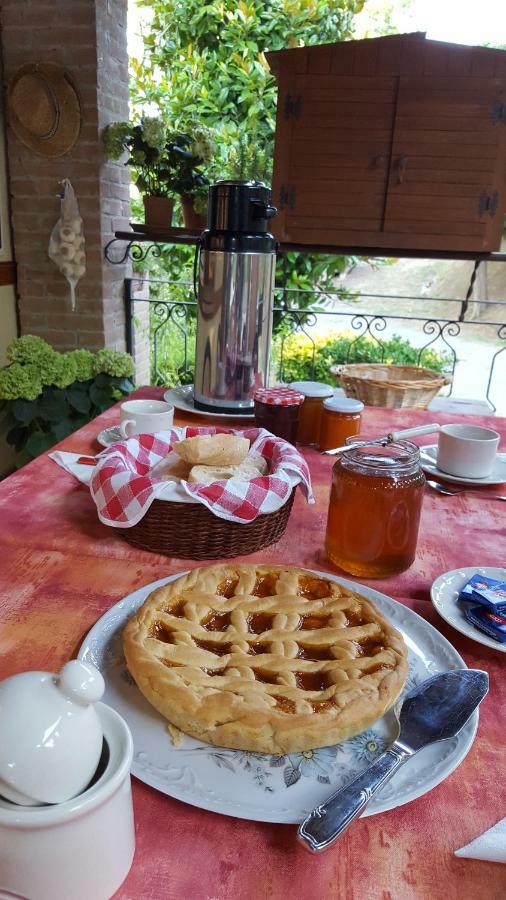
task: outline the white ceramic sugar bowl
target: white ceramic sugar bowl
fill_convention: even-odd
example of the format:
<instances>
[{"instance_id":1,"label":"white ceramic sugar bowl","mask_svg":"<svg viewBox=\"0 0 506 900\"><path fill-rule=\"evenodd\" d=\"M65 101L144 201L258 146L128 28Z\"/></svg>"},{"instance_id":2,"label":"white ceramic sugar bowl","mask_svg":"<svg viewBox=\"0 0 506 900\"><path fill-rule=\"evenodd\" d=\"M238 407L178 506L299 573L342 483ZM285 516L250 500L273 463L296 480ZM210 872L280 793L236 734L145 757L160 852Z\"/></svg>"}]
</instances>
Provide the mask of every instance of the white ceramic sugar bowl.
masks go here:
<instances>
[{"instance_id":1,"label":"white ceramic sugar bowl","mask_svg":"<svg viewBox=\"0 0 506 900\"><path fill-rule=\"evenodd\" d=\"M33 900L109 900L124 880L131 866L135 848L135 840L130 778L133 744L129 729L120 715L99 700L104 690L104 683L99 671L87 663L72 660L58 675L40 672L23 673L0 682L0 898L4 893Z\"/></svg>"},{"instance_id":2,"label":"white ceramic sugar bowl","mask_svg":"<svg viewBox=\"0 0 506 900\"><path fill-rule=\"evenodd\" d=\"M16 804L33 805L61 803L78 795L90 782L97 768L102 750L103 737L102 728L94 703L102 698L105 686L102 675L94 666L73 659L65 665L57 677L48 672L24 672L0 682L0 795Z\"/></svg>"}]
</instances>

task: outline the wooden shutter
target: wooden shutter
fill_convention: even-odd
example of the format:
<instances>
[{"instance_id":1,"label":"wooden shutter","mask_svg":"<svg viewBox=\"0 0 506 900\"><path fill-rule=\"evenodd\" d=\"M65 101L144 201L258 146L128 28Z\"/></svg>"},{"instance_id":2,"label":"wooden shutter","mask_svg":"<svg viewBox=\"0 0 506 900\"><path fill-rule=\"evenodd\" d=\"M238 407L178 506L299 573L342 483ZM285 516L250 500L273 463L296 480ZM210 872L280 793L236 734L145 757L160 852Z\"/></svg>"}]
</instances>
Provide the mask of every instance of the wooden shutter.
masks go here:
<instances>
[{"instance_id":1,"label":"wooden shutter","mask_svg":"<svg viewBox=\"0 0 506 900\"><path fill-rule=\"evenodd\" d=\"M396 235L401 238L397 245L424 248L463 250L499 248L503 225L501 212L503 207L506 125L504 119L504 82L495 78L401 77L400 81L385 215L384 232L392 237L392 244L396 243Z\"/></svg>"},{"instance_id":2,"label":"wooden shutter","mask_svg":"<svg viewBox=\"0 0 506 900\"><path fill-rule=\"evenodd\" d=\"M396 77L378 77L323 75L294 75L288 80L280 82L276 144L276 164L274 182L274 201L280 212L276 230L279 237L287 241L308 243L337 244L362 239L366 232L372 237L382 229L389 169L397 84Z\"/></svg>"}]
</instances>

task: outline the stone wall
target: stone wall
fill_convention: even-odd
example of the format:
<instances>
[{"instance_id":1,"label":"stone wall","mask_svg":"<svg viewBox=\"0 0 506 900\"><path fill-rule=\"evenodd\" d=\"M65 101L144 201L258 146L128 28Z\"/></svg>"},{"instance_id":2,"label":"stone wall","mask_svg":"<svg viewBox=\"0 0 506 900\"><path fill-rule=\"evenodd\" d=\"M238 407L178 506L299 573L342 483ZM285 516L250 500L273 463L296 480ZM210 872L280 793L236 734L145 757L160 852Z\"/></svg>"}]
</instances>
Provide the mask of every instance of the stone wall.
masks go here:
<instances>
[{"instance_id":1,"label":"stone wall","mask_svg":"<svg viewBox=\"0 0 506 900\"><path fill-rule=\"evenodd\" d=\"M72 149L61 157L48 159L25 146L7 126L9 181L14 249L17 266L21 332L41 335L58 349L111 347L124 350L123 280L128 273L126 265L113 266L104 260L104 247L116 230L127 228L129 217L129 176L125 166L106 162L102 152L100 138L103 127L110 121L128 118L127 0L3 0L0 4L1 43L5 85L22 64L48 62L60 64L67 70L79 92L82 121L79 139ZM59 181L69 177L77 196L86 240L87 272L76 287L77 310L71 313L68 283L48 258L47 249L51 231L59 216Z\"/></svg>"}]
</instances>

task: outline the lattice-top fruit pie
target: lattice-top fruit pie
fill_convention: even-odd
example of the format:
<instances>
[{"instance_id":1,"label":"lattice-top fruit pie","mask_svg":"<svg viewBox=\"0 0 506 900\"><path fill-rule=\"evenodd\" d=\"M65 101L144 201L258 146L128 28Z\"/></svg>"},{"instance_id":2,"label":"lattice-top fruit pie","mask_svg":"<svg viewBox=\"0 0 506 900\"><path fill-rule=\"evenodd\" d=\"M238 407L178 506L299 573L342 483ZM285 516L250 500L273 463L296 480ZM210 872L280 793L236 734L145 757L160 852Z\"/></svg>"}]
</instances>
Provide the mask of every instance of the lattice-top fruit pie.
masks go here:
<instances>
[{"instance_id":1,"label":"lattice-top fruit pie","mask_svg":"<svg viewBox=\"0 0 506 900\"><path fill-rule=\"evenodd\" d=\"M367 599L331 580L295 567L251 565L216 565L196 569L152 593L124 629L124 646L128 667L144 696L173 724L186 733L213 745L276 754L300 751L335 743L360 732L381 716L397 697L407 676L407 649L400 634L392 628Z\"/></svg>"}]
</instances>

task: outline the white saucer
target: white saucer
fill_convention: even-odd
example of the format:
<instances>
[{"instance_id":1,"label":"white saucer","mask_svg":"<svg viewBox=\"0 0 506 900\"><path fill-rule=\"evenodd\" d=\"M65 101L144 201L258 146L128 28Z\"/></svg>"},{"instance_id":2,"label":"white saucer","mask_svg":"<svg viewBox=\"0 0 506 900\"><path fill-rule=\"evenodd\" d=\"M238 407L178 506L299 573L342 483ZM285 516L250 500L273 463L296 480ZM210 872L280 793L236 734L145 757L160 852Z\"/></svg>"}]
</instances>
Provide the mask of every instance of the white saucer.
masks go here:
<instances>
[{"instance_id":1,"label":"white saucer","mask_svg":"<svg viewBox=\"0 0 506 900\"><path fill-rule=\"evenodd\" d=\"M449 474L444 472L437 467L436 459L437 455L437 444L420 446L420 464L422 469L426 472L444 479L447 481L461 484L494 485L500 484L506 481L506 453L502 452L497 454L492 473L487 477L478 479L474 478L466 478Z\"/></svg>"},{"instance_id":2,"label":"white saucer","mask_svg":"<svg viewBox=\"0 0 506 900\"><path fill-rule=\"evenodd\" d=\"M465 583L476 573L484 575L499 580L506 580L506 569L497 567L485 567L471 566L444 573L435 580L431 587L431 598L433 606L442 618L461 633L477 642L502 652L506 652L506 644L502 644L476 628L466 619L464 606L457 602L458 595Z\"/></svg>"},{"instance_id":3,"label":"white saucer","mask_svg":"<svg viewBox=\"0 0 506 900\"><path fill-rule=\"evenodd\" d=\"M201 416L222 419L254 419L254 412L244 412L240 414L211 412L206 410L197 409L194 404L194 389L193 385L182 385L167 390L164 394L165 401L169 403L179 410Z\"/></svg>"},{"instance_id":4,"label":"white saucer","mask_svg":"<svg viewBox=\"0 0 506 900\"><path fill-rule=\"evenodd\" d=\"M104 447L108 447L115 443L125 439L119 430L118 426L110 426L99 433L96 438L99 444Z\"/></svg>"}]
</instances>

